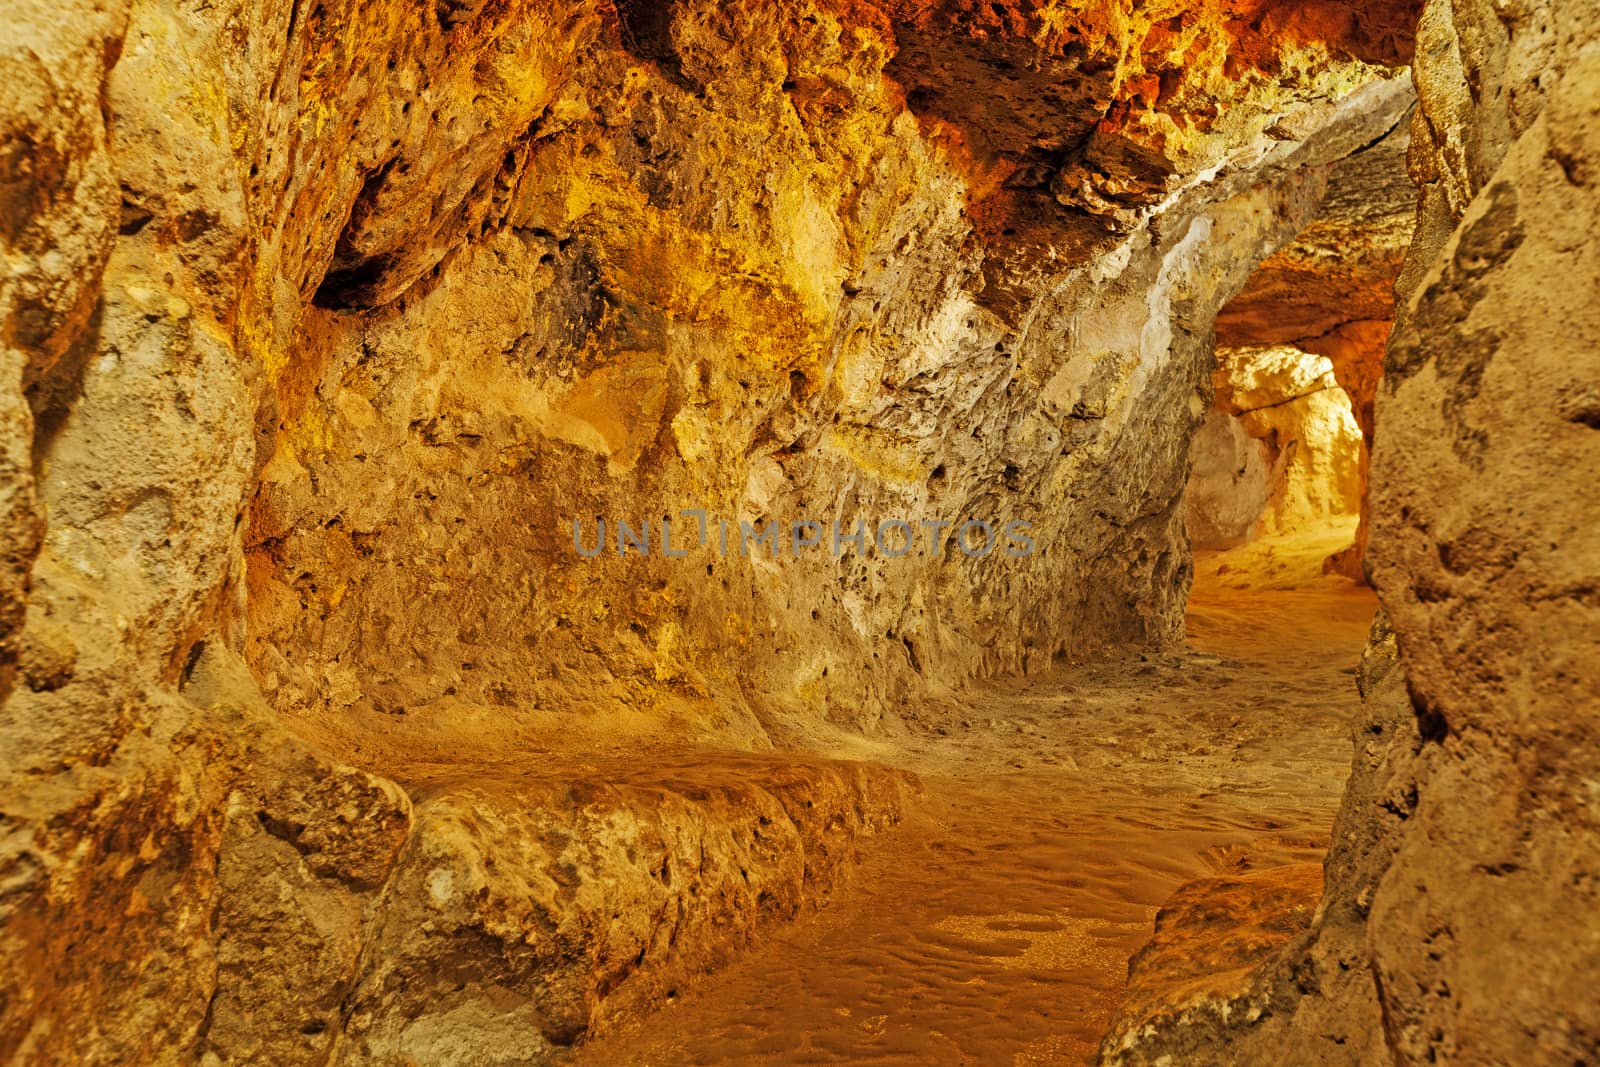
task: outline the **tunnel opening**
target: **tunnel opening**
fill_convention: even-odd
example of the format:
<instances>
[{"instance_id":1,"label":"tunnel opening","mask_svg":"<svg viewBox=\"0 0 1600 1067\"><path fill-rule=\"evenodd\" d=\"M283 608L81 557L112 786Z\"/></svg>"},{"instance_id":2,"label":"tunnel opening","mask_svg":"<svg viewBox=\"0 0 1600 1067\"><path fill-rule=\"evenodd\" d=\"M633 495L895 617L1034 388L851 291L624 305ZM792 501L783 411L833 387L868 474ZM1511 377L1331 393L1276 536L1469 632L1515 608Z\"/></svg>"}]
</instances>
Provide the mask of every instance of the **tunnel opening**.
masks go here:
<instances>
[{"instance_id":1,"label":"tunnel opening","mask_svg":"<svg viewBox=\"0 0 1600 1067\"><path fill-rule=\"evenodd\" d=\"M1408 112L1376 140L1332 166L1317 214L1294 238L1263 261L1216 318L1211 402L1191 448L1185 522L1200 567L1230 568L1236 575L1257 570L1262 580L1282 584L1291 572L1305 582L1326 571L1365 585L1365 552L1370 533L1368 476L1375 425L1374 410L1388 338L1395 318L1395 287L1414 229L1416 194L1406 167L1411 134Z\"/></svg>"},{"instance_id":2,"label":"tunnel opening","mask_svg":"<svg viewBox=\"0 0 1600 1067\"><path fill-rule=\"evenodd\" d=\"M1196 569L1221 568L1223 573L1251 572L1261 581L1315 580L1338 552L1353 543L1362 517L1366 446L1347 392L1339 385L1329 358L1286 345L1220 349L1214 379L1216 397L1192 443L1185 512L1186 531L1196 556Z\"/></svg>"}]
</instances>

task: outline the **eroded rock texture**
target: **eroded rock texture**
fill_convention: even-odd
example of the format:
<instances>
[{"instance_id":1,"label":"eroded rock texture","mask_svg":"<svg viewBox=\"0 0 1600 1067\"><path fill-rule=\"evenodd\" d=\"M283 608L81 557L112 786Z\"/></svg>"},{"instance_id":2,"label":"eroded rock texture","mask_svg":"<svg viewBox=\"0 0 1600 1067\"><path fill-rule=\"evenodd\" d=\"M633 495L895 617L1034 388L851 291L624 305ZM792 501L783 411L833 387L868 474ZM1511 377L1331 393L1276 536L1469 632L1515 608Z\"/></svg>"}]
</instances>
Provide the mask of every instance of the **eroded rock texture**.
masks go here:
<instances>
[{"instance_id":1,"label":"eroded rock texture","mask_svg":"<svg viewBox=\"0 0 1600 1067\"><path fill-rule=\"evenodd\" d=\"M500 192L471 208L493 214L484 234L393 301L418 274L372 242L402 236L384 200L409 203L431 165L384 146L338 241L368 250L315 287L301 342L321 355L296 361L278 387L278 445L250 512L250 657L279 708L438 717L459 704L593 714L627 701L626 729L653 732L681 719L688 730L752 741L829 722L872 730L895 701L927 684L1048 663L1053 655L1175 638L1187 571L1176 507L1208 321L1260 255L1300 228L1322 193L1320 165L1381 132L1404 88L1380 79L1334 107L1314 80L1287 99L1240 78L1230 121L1266 126L1276 105L1327 131L1314 142L1258 135L1240 145L1205 137L1195 159L1234 172L1185 195L1196 176L1173 165L1146 175L1143 208L1104 215L1050 204L1047 233L984 235L1004 207L989 170L943 143L958 132L884 76L895 28L866 11L678 7L665 29L580 21L566 40L574 56L550 69L545 128L512 139ZM831 556L832 530L908 518L924 547L900 559ZM797 519L823 524L824 546L782 564L743 558L736 525L777 523L786 542ZM967 521L1034 523L1035 556L967 558L948 539ZM661 557L660 520L689 532L691 507L735 527L732 557L696 548L687 563ZM585 560L573 550L573 521L589 544L602 520L614 549L620 523L656 525L655 556ZM1027 21L1008 47L1028 56L1064 46ZM1317 77L1376 78L1366 65L1323 65ZM414 604L450 589L451 613L418 613ZM1036 137L1076 136L1039 114ZM970 49L975 27L940 25ZM922 521L942 524L935 556ZM397 232L368 236L370 216Z\"/></svg>"},{"instance_id":2,"label":"eroded rock texture","mask_svg":"<svg viewBox=\"0 0 1600 1067\"><path fill-rule=\"evenodd\" d=\"M1 48L0 511L0 821L0 1050L14 1063L500 1062L512 1033L523 1063L661 998L771 918L788 917L846 876L857 838L894 820L912 784L874 767L757 753L894 727L896 702L976 676L1179 637L1189 565L1181 524L1188 444L1209 395L1212 320L1262 258L1317 216L1333 163L1384 134L1409 102L1407 4L1025 4L412 2L22 3ZM1033 555L939 553L663 558L659 522L690 507L730 521L1031 521ZM575 520L657 524L654 554L582 558L570 540ZM628 762L629 737L686 744L694 774Z\"/></svg>"},{"instance_id":3,"label":"eroded rock texture","mask_svg":"<svg viewBox=\"0 0 1600 1067\"><path fill-rule=\"evenodd\" d=\"M1600 200L1600 66L1593 46L1600 24L1592 4L1429 2L1420 23L1416 75L1420 96L1410 163L1422 192L1416 239L1402 274L1400 312L1377 399L1370 569L1394 629L1376 634L1365 682L1372 722L1359 736L1354 778L1339 819L1317 920L1305 937L1236 988L1124 1019L1102 1049L1107 1063L1592 1063L1600 1047L1595 914L1600 848L1594 794L1600 702L1600 533L1587 483L1600 458L1595 399Z\"/></svg>"}]
</instances>

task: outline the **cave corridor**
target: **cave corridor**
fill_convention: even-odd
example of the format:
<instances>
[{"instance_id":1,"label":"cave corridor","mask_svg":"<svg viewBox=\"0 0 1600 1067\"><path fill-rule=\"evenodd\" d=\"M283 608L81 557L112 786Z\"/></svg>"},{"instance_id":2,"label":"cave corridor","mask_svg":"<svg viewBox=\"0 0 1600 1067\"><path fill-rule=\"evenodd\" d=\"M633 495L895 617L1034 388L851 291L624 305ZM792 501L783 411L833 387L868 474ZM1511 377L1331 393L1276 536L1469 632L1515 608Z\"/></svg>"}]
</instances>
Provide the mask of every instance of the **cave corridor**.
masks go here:
<instances>
[{"instance_id":1,"label":"cave corridor","mask_svg":"<svg viewBox=\"0 0 1600 1067\"><path fill-rule=\"evenodd\" d=\"M1600 1066L1600 77L1600 6L1563 0L0 0L0 1063L17 1067L517 1067L1591 1065Z\"/></svg>"}]
</instances>

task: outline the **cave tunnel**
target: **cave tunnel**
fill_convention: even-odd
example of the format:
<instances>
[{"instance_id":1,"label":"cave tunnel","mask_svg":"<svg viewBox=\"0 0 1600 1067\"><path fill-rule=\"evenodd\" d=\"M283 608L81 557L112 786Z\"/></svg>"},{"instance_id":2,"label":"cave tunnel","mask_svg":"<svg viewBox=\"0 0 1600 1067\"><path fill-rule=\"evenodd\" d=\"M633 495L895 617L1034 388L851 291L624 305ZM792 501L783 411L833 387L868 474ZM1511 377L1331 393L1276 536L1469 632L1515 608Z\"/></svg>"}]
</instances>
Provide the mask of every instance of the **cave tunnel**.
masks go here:
<instances>
[{"instance_id":1,"label":"cave tunnel","mask_svg":"<svg viewBox=\"0 0 1600 1067\"><path fill-rule=\"evenodd\" d=\"M1600 9L1574 0L776 0L59 0L6 0L0 75L0 1061L10 1065L432 1067L754 1065L1600 1065L1600 527Z\"/></svg>"}]
</instances>

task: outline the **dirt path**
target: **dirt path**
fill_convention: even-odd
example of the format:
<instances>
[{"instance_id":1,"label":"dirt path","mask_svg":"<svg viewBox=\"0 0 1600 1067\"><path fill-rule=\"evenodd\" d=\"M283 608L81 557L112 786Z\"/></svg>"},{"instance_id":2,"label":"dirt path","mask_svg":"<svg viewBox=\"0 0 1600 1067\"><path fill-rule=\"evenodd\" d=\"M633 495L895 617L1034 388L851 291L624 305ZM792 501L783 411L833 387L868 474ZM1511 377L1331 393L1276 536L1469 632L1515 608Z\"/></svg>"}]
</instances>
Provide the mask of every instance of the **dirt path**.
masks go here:
<instances>
[{"instance_id":1,"label":"dirt path","mask_svg":"<svg viewBox=\"0 0 1600 1067\"><path fill-rule=\"evenodd\" d=\"M1251 549L1248 554L1199 560L1188 653L1068 670L1028 681L1006 683L916 710L909 735L850 755L912 768L924 777L927 801L902 829L872 843L851 888L827 910L770 934L753 951L644 1021L590 1043L573 1061L585 1067L782 1064L1016 1065L1088 1062L1120 994L1128 956L1146 940L1156 907L1179 885L1193 878L1320 858L1347 771L1356 699L1352 674L1375 604L1370 594L1314 571L1326 547L1319 543Z\"/></svg>"}]
</instances>

